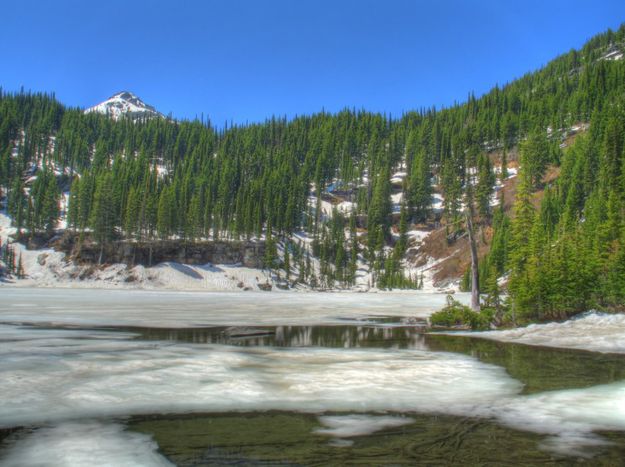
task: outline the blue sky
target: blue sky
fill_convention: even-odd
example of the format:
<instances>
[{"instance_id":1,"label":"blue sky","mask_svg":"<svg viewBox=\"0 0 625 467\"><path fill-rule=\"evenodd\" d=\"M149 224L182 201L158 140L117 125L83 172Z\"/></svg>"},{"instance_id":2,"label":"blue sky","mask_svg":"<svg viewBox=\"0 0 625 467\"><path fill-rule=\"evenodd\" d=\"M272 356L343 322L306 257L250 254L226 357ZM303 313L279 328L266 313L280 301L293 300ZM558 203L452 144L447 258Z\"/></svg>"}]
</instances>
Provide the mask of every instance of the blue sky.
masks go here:
<instances>
[{"instance_id":1,"label":"blue sky","mask_svg":"<svg viewBox=\"0 0 625 467\"><path fill-rule=\"evenodd\" d=\"M26 89L56 93L57 98L68 105L84 107L94 105L120 90L130 90L155 107L178 118L193 118L203 113L220 127L226 120L240 123L260 121L274 114L290 116L353 107L399 115L402 111L463 101L471 90L479 95L498 83L502 84L539 67L557 55L582 45L589 37L625 21L625 1L471 1L369 0L191 1L88 1L43 1L21 0L3 3L0 31L0 86L11 91Z\"/></svg>"}]
</instances>

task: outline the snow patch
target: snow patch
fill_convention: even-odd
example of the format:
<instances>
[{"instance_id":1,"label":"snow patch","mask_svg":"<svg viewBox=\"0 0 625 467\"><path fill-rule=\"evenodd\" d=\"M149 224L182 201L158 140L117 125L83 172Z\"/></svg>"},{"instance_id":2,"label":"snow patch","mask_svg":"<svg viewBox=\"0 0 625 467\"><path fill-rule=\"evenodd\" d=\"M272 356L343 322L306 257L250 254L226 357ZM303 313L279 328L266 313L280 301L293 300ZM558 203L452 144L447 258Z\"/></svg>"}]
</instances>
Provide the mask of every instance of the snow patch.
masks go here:
<instances>
[{"instance_id":1,"label":"snow patch","mask_svg":"<svg viewBox=\"0 0 625 467\"><path fill-rule=\"evenodd\" d=\"M148 436L125 431L123 425L91 421L89 422L74 422L62 423L56 426L42 428L35 431L25 438L14 441L5 456L0 459L5 467L20 467L52 465L59 466L80 466L93 465L96 460L98 465L115 467L120 466L136 467L143 466L173 466L170 462L158 453L158 444Z\"/></svg>"},{"instance_id":2,"label":"snow patch","mask_svg":"<svg viewBox=\"0 0 625 467\"><path fill-rule=\"evenodd\" d=\"M140 115L147 116L163 116L151 106L146 104L134 94L126 91L124 91L114 95L105 101L95 106L88 108L83 112L87 114L95 112L107 115L116 120L120 119L123 115L131 115L136 116Z\"/></svg>"},{"instance_id":3,"label":"snow patch","mask_svg":"<svg viewBox=\"0 0 625 467\"><path fill-rule=\"evenodd\" d=\"M327 435L339 438L343 438L368 435L387 428L398 427L412 423L414 419L408 417L388 416L354 415L342 415L340 416L323 416L319 417L319 422L327 428L318 428L314 432L318 434Z\"/></svg>"},{"instance_id":4,"label":"snow patch","mask_svg":"<svg viewBox=\"0 0 625 467\"><path fill-rule=\"evenodd\" d=\"M577 349L608 353L625 353L625 314L606 314L591 312L578 317L561 323L533 324L526 327L500 331L492 331L468 333L456 333L500 341L542 346Z\"/></svg>"},{"instance_id":5,"label":"snow patch","mask_svg":"<svg viewBox=\"0 0 625 467\"><path fill-rule=\"evenodd\" d=\"M390 180L391 184L395 184L397 185L402 184L407 175L407 173L403 171L399 171L401 172L397 172L391 176Z\"/></svg>"}]
</instances>

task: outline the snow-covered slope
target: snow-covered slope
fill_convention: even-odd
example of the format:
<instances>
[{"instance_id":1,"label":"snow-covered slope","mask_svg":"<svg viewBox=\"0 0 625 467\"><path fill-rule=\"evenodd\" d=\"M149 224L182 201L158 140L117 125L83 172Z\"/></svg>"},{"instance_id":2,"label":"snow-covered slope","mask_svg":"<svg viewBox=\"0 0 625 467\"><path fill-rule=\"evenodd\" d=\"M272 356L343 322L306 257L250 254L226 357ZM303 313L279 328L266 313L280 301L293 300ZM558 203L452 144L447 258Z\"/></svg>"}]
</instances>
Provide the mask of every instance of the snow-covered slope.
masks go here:
<instances>
[{"instance_id":1,"label":"snow-covered slope","mask_svg":"<svg viewBox=\"0 0 625 467\"><path fill-rule=\"evenodd\" d=\"M80 265L68 260L64 253L48 248L29 250L22 244L13 242L11 246L15 254L16 260L21 259L25 278L19 279L14 277L0 278L0 288L4 285L45 287L151 289L214 291L233 291L260 290L259 285L274 282L269 271L234 265L188 265L171 262L163 263L150 267L117 264L98 266ZM7 244L16 231L15 227L11 227L11 219L4 213L0 212L0 243Z\"/></svg>"},{"instance_id":2,"label":"snow-covered slope","mask_svg":"<svg viewBox=\"0 0 625 467\"><path fill-rule=\"evenodd\" d=\"M130 116L131 118L148 117L160 117L164 116L153 107L145 103L138 97L132 93L127 91L122 91L112 96L105 101L95 106L86 109L84 113L96 112L111 116L114 119L118 119L124 116Z\"/></svg>"}]
</instances>

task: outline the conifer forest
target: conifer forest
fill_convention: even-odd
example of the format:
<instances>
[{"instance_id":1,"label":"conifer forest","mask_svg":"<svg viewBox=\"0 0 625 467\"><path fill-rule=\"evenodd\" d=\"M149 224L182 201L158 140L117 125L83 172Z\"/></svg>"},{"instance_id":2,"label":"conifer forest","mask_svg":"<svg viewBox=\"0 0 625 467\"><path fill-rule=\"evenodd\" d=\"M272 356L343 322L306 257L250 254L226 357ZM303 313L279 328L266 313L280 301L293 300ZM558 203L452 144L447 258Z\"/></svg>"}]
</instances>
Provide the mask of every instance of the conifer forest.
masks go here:
<instances>
[{"instance_id":1,"label":"conifer forest","mask_svg":"<svg viewBox=\"0 0 625 467\"><path fill-rule=\"evenodd\" d=\"M305 284L313 288L350 288L360 267L370 272L370 286L381 289L420 288L424 278L410 272L409 231L425 227L442 232L448 246L471 237L478 261L459 265L460 286L469 291L476 280L484 300L482 307L496 322L519 323L566 317L590 309L623 310L625 303L625 59L625 25L592 38L581 49L562 54L542 68L448 108L423 108L400 115L385 115L354 109L288 118L273 116L262 123L216 126L206 120L181 121L159 116L114 118L65 106L52 95L22 90L0 92L0 194L20 238L51 237L65 230L82 242L104 246L120 241L153 242L173 239L183 244L214 241L264 241L263 266L290 284ZM6 244L0 251L15 274L21 274L19 260Z\"/></svg>"}]
</instances>

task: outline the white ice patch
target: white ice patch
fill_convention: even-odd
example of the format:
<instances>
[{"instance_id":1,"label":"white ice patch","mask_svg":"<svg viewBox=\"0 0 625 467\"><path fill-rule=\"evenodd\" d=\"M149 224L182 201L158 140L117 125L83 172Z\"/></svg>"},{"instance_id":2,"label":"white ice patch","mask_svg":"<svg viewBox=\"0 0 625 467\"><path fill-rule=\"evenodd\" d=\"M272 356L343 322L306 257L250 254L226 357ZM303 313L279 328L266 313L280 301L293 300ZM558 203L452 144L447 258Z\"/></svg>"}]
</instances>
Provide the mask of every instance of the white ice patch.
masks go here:
<instances>
[{"instance_id":1,"label":"white ice patch","mask_svg":"<svg viewBox=\"0 0 625 467\"><path fill-rule=\"evenodd\" d=\"M28 436L15 442L4 457L0 458L0 463L6 467L31 467L52 466L63 467L95 465L116 467L163 466L173 466L170 462L157 452L159 446L149 437L142 434L127 432L118 424L93 422L75 422L63 423L57 426L38 429Z\"/></svg>"},{"instance_id":2,"label":"white ice patch","mask_svg":"<svg viewBox=\"0 0 625 467\"><path fill-rule=\"evenodd\" d=\"M493 414L502 422L514 428L552 435L544 443L543 448L565 455L591 456L592 452L583 448L608 444L606 440L594 434L595 431L608 430L625 430L625 380L620 382L586 388L546 392L523 397L518 397L493 407Z\"/></svg>"},{"instance_id":3,"label":"white ice patch","mask_svg":"<svg viewBox=\"0 0 625 467\"><path fill-rule=\"evenodd\" d=\"M464 414L520 392L521 384L508 376L503 368L481 363L467 356L411 349L245 348L221 345L184 344L111 337L89 331L61 331L45 329L28 330L24 342L16 342L15 333L10 331L11 345L4 345L0 361L0 426L7 427L90 417L119 416L127 414L280 410L315 412L333 411L380 412L437 412Z\"/></svg>"},{"instance_id":4,"label":"white ice patch","mask_svg":"<svg viewBox=\"0 0 625 467\"><path fill-rule=\"evenodd\" d=\"M337 438L345 438L368 435L382 430L388 428L403 426L415 422L411 417L389 416L378 416L354 414L352 415L324 416L319 417L319 422L327 428L317 428L314 432L318 434L331 436Z\"/></svg>"},{"instance_id":5,"label":"white ice patch","mask_svg":"<svg viewBox=\"0 0 625 467\"><path fill-rule=\"evenodd\" d=\"M508 330L465 333L454 333L457 334L468 335L500 341L552 347L577 349L608 353L625 353L625 314L605 314L593 312L585 314L578 318L572 319L561 323L533 324L526 327Z\"/></svg>"}]
</instances>

